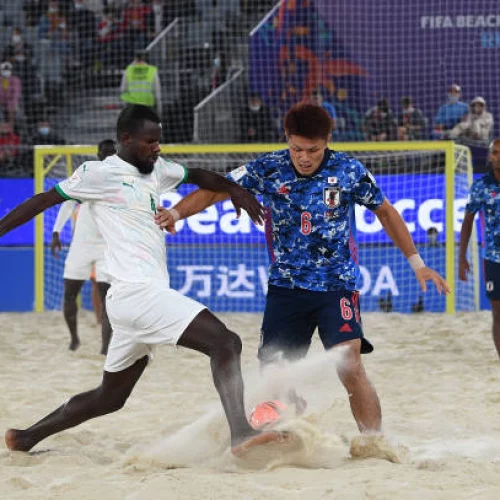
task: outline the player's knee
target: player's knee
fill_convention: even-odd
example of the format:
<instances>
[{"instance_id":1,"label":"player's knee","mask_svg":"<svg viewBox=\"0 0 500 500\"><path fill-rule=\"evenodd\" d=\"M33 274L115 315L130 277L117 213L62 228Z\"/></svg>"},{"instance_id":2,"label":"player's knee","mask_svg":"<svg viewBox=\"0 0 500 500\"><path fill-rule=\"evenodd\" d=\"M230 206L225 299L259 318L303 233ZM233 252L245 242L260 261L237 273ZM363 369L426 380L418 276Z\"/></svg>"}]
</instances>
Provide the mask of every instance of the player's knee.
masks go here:
<instances>
[{"instance_id":1,"label":"player's knee","mask_svg":"<svg viewBox=\"0 0 500 500\"><path fill-rule=\"evenodd\" d=\"M101 390L99 396L99 406L105 414L115 412L123 408L128 398L128 394L125 394L120 391L114 391L110 392Z\"/></svg>"},{"instance_id":2,"label":"player's knee","mask_svg":"<svg viewBox=\"0 0 500 500\"><path fill-rule=\"evenodd\" d=\"M337 366L337 370L339 377L349 393L361 384L365 382L366 378L366 374L363 366L361 360L354 357L349 358L344 360Z\"/></svg>"},{"instance_id":3,"label":"player's knee","mask_svg":"<svg viewBox=\"0 0 500 500\"><path fill-rule=\"evenodd\" d=\"M217 337L217 341L213 347L211 355L223 356L225 357L232 356L239 356L242 351L242 342L239 336L235 333L223 326L221 329L220 333Z\"/></svg>"},{"instance_id":4,"label":"player's knee","mask_svg":"<svg viewBox=\"0 0 500 500\"><path fill-rule=\"evenodd\" d=\"M76 303L76 301L78 294L74 292L69 290L65 290L63 295L64 301L67 304L71 304Z\"/></svg>"}]
</instances>

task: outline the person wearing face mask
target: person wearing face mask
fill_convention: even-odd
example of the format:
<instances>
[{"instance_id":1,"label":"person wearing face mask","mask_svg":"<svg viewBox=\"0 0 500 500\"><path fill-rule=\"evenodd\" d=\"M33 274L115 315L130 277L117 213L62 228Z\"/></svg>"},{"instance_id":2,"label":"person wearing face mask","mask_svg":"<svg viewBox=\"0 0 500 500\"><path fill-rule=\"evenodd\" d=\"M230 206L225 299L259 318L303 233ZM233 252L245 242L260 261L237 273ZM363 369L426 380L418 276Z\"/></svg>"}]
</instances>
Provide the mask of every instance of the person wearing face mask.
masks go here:
<instances>
[{"instance_id":1,"label":"person wearing face mask","mask_svg":"<svg viewBox=\"0 0 500 500\"><path fill-rule=\"evenodd\" d=\"M470 104L470 112L465 115L461 122L452 129L449 134L449 138L462 140L488 143L490 141L492 133L494 120L492 114L486 111L486 102L483 97L478 96L473 99Z\"/></svg>"},{"instance_id":2,"label":"person wearing face mask","mask_svg":"<svg viewBox=\"0 0 500 500\"><path fill-rule=\"evenodd\" d=\"M423 115L421 110L415 107L411 97L403 97L401 100L401 105L402 111L398 118L398 140L406 141L411 140L419 140L423 138L426 125L426 120Z\"/></svg>"},{"instance_id":3,"label":"person wearing face mask","mask_svg":"<svg viewBox=\"0 0 500 500\"><path fill-rule=\"evenodd\" d=\"M36 133L32 136L31 141L31 145L63 145L67 142L52 131L49 122L46 120L42 120L38 122L37 129Z\"/></svg>"},{"instance_id":4,"label":"person wearing face mask","mask_svg":"<svg viewBox=\"0 0 500 500\"><path fill-rule=\"evenodd\" d=\"M32 50L31 45L24 41L21 29L17 27L13 29L12 34L10 41L6 46L3 52L3 60L11 60L14 58L18 58L31 59L32 55Z\"/></svg>"},{"instance_id":5,"label":"person wearing face mask","mask_svg":"<svg viewBox=\"0 0 500 500\"><path fill-rule=\"evenodd\" d=\"M248 100L247 106L243 110L242 117L242 134L241 138L242 142L272 142L277 140L277 134L269 108L264 105L259 94L251 94Z\"/></svg>"},{"instance_id":6,"label":"person wearing face mask","mask_svg":"<svg viewBox=\"0 0 500 500\"><path fill-rule=\"evenodd\" d=\"M468 112L468 105L460 100L461 92L461 87L457 84L452 84L448 90L447 102L445 104L441 105L434 119L433 128L433 138L438 139L444 139L448 137L449 133L454 126L457 125Z\"/></svg>"},{"instance_id":7,"label":"person wearing face mask","mask_svg":"<svg viewBox=\"0 0 500 500\"><path fill-rule=\"evenodd\" d=\"M378 101L376 106L368 110L363 120L362 129L365 134L366 139L370 141L384 141L394 139L395 120L387 99L383 98Z\"/></svg>"},{"instance_id":8,"label":"person wearing face mask","mask_svg":"<svg viewBox=\"0 0 500 500\"><path fill-rule=\"evenodd\" d=\"M8 122L13 129L16 122L16 117L20 107L22 96L22 84L20 79L16 76L12 74L12 64L6 60L0 66L0 107L4 116L4 121Z\"/></svg>"}]
</instances>

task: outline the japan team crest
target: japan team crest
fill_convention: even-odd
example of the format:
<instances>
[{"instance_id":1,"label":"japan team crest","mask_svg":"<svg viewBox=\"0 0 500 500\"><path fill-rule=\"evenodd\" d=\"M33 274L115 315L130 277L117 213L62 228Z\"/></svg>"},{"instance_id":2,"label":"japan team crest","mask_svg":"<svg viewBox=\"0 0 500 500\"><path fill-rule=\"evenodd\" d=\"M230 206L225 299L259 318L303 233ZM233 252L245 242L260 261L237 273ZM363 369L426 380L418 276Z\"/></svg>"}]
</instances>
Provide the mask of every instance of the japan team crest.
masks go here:
<instances>
[{"instance_id":1,"label":"japan team crest","mask_svg":"<svg viewBox=\"0 0 500 500\"><path fill-rule=\"evenodd\" d=\"M323 199L324 203L328 209L334 209L340 205L340 192L338 187L325 187L323 190Z\"/></svg>"}]
</instances>

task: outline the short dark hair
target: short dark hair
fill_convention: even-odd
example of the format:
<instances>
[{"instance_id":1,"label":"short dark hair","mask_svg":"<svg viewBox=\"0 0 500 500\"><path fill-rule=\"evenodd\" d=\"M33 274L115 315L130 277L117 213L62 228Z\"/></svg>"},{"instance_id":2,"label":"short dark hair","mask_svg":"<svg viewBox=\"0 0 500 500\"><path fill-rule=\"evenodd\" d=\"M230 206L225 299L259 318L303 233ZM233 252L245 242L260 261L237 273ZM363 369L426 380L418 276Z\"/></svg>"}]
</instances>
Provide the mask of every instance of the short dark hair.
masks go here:
<instances>
[{"instance_id":1,"label":"short dark hair","mask_svg":"<svg viewBox=\"0 0 500 500\"><path fill-rule=\"evenodd\" d=\"M115 146L115 140L111 139L105 139L98 143L98 149L101 149L106 146Z\"/></svg>"},{"instance_id":2,"label":"short dark hair","mask_svg":"<svg viewBox=\"0 0 500 500\"><path fill-rule=\"evenodd\" d=\"M409 106L413 102L411 97L409 96L405 96L401 98L401 105L404 106Z\"/></svg>"},{"instance_id":3,"label":"short dark hair","mask_svg":"<svg viewBox=\"0 0 500 500\"><path fill-rule=\"evenodd\" d=\"M117 137L119 141L122 133L128 133L132 135L143 127L145 121L150 121L158 124L162 122L155 111L149 107L141 105L129 105L123 109L118 118L117 123Z\"/></svg>"},{"instance_id":4,"label":"short dark hair","mask_svg":"<svg viewBox=\"0 0 500 500\"><path fill-rule=\"evenodd\" d=\"M388 109L389 107L389 103L387 99L385 98L381 98L377 103L377 107L382 108Z\"/></svg>"},{"instance_id":5,"label":"short dark hair","mask_svg":"<svg viewBox=\"0 0 500 500\"><path fill-rule=\"evenodd\" d=\"M295 135L304 137L308 139L328 139L333 129L333 122L327 111L320 106L308 103L300 103L291 107L286 114L284 120L284 127L287 135Z\"/></svg>"}]
</instances>

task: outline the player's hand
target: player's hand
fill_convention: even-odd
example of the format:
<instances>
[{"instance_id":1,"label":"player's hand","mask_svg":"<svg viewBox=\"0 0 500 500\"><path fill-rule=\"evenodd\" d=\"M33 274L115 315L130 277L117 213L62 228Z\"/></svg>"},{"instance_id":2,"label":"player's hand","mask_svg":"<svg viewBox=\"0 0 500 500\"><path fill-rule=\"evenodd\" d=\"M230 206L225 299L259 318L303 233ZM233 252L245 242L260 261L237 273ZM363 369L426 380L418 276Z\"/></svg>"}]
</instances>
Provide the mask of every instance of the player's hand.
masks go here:
<instances>
[{"instance_id":1,"label":"player's hand","mask_svg":"<svg viewBox=\"0 0 500 500\"><path fill-rule=\"evenodd\" d=\"M58 254L57 251L61 251L62 247L61 241L60 240L59 233L55 232L53 232L51 245L51 249L52 255L56 258L58 258Z\"/></svg>"},{"instance_id":2,"label":"player's hand","mask_svg":"<svg viewBox=\"0 0 500 500\"><path fill-rule=\"evenodd\" d=\"M154 218L156 224L162 229L168 232L173 235L176 234L175 223L176 221L171 212L167 209L162 206L157 206L157 212Z\"/></svg>"},{"instance_id":3,"label":"player's hand","mask_svg":"<svg viewBox=\"0 0 500 500\"><path fill-rule=\"evenodd\" d=\"M462 281L467 281L467 275L468 275L470 271L470 267L469 262L465 259L460 259L459 262L459 279Z\"/></svg>"},{"instance_id":4,"label":"player's hand","mask_svg":"<svg viewBox=\"0 0 500 500\"><path fill-rule=\"evenodd\" d=\"M231 188L229 193L237 215L238 219L241 214L241 209L244 209L248 214L254 223L262 226L264 222L264 208L257 200L254 195L238 185L234 184Z\"/></svg>"},{"instance_id":5,"label":"player's hand","mask_svg":"<svg viewBox=\"0 0 500 500\"><path fill-rule=\"evenodd\" d=\"M428 267L423 267L415 270L415 274L418 281L423 292L427 292L427 281L431 281L434 283L439 294L447 294L451 291L448 284L442 276L438 273L432 269Z\"/></svg>"}]
</instances>

